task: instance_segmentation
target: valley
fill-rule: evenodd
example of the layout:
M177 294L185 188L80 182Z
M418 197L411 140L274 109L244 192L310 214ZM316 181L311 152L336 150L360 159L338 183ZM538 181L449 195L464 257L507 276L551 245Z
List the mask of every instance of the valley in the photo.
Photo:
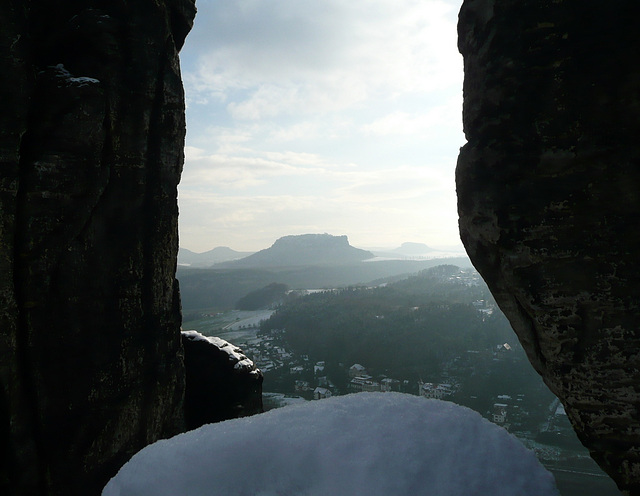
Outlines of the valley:
M449 266L437 266L394 281L320 291L297 291L288 301L275 304L273 308L253 311L193 312L186 314L183 327L219 337L239 345L264 373L263 400L266 409L361 391L397 391L450 401L473 409L518 437L555 474L562 496L578 495L572 488L581 487L580 496L617 495L615 487L591 459L576 437L561 407L531 367L507 322L475 270Z

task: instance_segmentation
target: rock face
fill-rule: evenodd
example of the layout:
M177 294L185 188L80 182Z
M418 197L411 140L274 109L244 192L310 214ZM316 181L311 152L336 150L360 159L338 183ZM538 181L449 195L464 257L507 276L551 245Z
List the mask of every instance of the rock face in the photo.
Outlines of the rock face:
M247 357L243 355L241 350L224 340L214 337L206 337L195 331L182 331L182 337L185 353L186 383L185 408L186 427L189 431L205 424L256 414L263 412L262 397L262 389L263 375Z
M57 2L6 0L0 4L0 98L4 105L0 118L0 417L0 494L14 495L95 495L128 457L148 443L183 429L184 370L180 337L180 300L174 276L177 250L177 215L176 188L183 164L184 106L177 54L196 14L193 0L160 0Z
M456 172L461 237L475 266L482 274L527 351L530 361L563 404L579 436L597 461L627 494L640 494L640 234L638 228L640 209L640 46L636 23L640 6L632 1L611 5L596 1L466 0L459 17L459 48L464 57L464 127L468 142L461 151Z

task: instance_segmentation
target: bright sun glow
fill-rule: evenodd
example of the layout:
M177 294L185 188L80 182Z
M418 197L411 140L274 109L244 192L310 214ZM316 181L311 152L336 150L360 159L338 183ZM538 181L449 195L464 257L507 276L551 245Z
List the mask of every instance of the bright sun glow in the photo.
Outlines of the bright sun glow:
M263 250L283 235L322 232L348 235L352 246L394 246L406 241L422 242L437 247L459 245L453 172L459 147L464 143L461 120L462 92L462 60L456 45L457 0L369 0L364 2L279 0L222 2L199 0L196 22L181 55L187 102L187 143L185 167L179 193L181 246L201 252L223 244L238 250Z

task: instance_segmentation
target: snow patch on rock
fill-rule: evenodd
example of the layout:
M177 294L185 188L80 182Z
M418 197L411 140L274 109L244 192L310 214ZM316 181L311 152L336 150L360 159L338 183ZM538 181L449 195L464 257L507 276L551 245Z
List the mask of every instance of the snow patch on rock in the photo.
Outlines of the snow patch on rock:
M186 338L193 341L205 341L215 346L219 349L227 353L231 362L234 362L234 368L239 370L242 369L255 369L253 361L248 358L243 354L241 349L226 341L220 338L212 336L206 336L194 330L190 330L186 331L182 331L182 335Z

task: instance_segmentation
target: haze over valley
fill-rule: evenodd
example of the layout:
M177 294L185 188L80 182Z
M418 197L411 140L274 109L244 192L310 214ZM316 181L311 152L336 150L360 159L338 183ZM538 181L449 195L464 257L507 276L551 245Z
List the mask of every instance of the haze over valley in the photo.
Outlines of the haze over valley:
M347 237L324 234L285 236L259 252L238 252L222 246L200 254L181 249L178 272L183 308L183 328L222 338L240 346L264 374L263 401L267 409L361 391L395 391L451 401L469 407L516 435L553 473L563 496L607 496L617 494L612 482L600 470L577 439L559 403L534 372L507 321L480 277L463 253L437 251L422 243L406 242L387 250L367 250L351 246Z
M454 252L447 253L435 252L426 245L408 242L394 250L376 252L355 248L349 244L347 236L333 236L329 234L308 234L297 236L286 236L277 240L271 247L252 254L235 252L227 248L217 248L199 255L182 250L179 255L178 277L180 281L183 310L188 311L201 308L223 310L235 308L237 301L247 294L273 283L284 283L291 289L330 289L354 285L370 284L409 274L444 263L449 263L464 267L472 267L466 255Z
M182 268L180 272L184 311L183 327L228 340L242 347L243 351L264 373L263 398L266 409L363 391L394 391L450 401L469 407L516 435L554 474L563 496L599 496L616 494L612 483L590 458L575 436L560 405L531 367L509 325L477 272L470 266L442 265L443 260L405 261L355 264L252 268L195 269ZM394 274L375 280L369 279L371 267L383 268ZM346 280L357 280L362 283L338 283ZM207 309L205 303L216 303Z
M365 260L369 261L392 260L421 260L441 258L466 258L467 256L462 246L436 249L423 243L405 242L396 247L356 248L351 245L346 235L337 236L325 233L320 234L289 235L277 239L272 246L256 252L238 251L226 246L219 246L200 253L181 247L178 254L178 265L186 267L198 267L202 268L229 262L236 266L269 266L335 264Z

